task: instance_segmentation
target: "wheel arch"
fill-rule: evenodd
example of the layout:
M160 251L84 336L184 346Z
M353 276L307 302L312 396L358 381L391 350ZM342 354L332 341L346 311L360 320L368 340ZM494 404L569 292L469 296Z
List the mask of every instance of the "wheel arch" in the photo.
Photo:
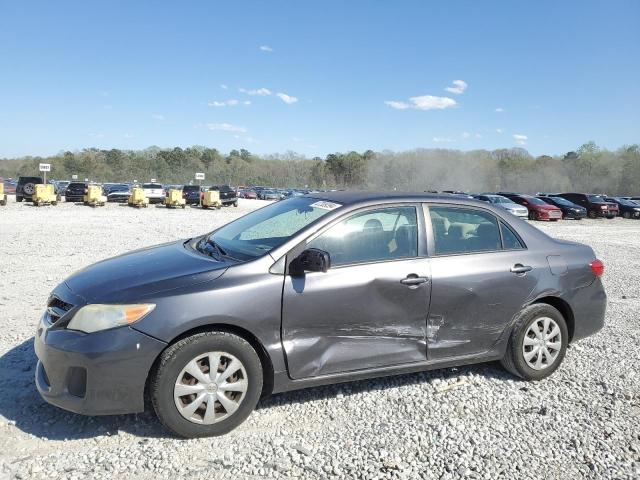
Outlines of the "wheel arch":
M569 303L560 297L552 296L546 296L537 299L531 303L531 305L540 304L547 304L557 309L562 315L566 322L569 333L569 343L573 340L575 329L575 319L573 311Z
M272 360L261 341L252 333L246 329L235 325L220 323L212 323L210 324L202 325L183 332L168 342L164 349L158 354L147 376L145 387L145 397L148 397L148 391L151 378L164 351L172 345L185 338L199 333L217 331L225 332L234 334L246 340L255 350L260 360L263 372L263 385L262 396L270 395L273 389L274 383L274 370Z

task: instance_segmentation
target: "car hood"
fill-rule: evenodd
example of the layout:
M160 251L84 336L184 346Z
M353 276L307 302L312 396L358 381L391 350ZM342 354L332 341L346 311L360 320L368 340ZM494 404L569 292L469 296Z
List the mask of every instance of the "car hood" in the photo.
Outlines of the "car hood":
M69 289L90 303L109 303L141 301L153 294L182 287L213 280L221 276L228 267L235 263L228 261L218 261L193 251L184 240L138 250L96 263L76 272L66 279L65 283Z

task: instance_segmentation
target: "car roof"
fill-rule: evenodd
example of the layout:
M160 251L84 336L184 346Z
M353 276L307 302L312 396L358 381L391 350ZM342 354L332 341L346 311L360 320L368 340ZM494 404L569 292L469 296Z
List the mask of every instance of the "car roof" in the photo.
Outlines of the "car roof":
M350 205L362 203L371 203L397 200L404 202L420 202L444 200L450 202L486 206L486 202L453 194L434 194L421 192L417 193L397 192L353 191L333 191L331 192L319 192L306 194L305 196L334 202L344 205Z

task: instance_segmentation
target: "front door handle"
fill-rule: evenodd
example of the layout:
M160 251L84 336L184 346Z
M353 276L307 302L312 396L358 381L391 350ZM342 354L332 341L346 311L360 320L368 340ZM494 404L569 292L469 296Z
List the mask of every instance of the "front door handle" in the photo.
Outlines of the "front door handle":
M532 266L523 265L518 263L511 267L510 271L515 274L524 274L532 270Z
M411 286L416 286L425 283L426 283L430 280L426 277L422 277L415 274L409 274L407 277L401 280L400 281L401 284Z

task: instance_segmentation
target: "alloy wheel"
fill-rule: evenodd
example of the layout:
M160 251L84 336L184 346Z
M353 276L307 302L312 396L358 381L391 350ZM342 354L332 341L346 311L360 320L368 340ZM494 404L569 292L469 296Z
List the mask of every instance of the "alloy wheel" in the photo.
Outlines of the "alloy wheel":
M217 351L200 354L194 358L185 366L177 377L174 389L174 400L179 413L186 419L194 423L210 425L226 419L236 411L244 399L248 388L248 377L244 366L240 360L231 354Z
M548 368L554 364L562 348L562 337L560 328L554 320L548 317L541 317L534 320L527 329L523 340L522 351L524 359L528 366L535 370L543 370Z

